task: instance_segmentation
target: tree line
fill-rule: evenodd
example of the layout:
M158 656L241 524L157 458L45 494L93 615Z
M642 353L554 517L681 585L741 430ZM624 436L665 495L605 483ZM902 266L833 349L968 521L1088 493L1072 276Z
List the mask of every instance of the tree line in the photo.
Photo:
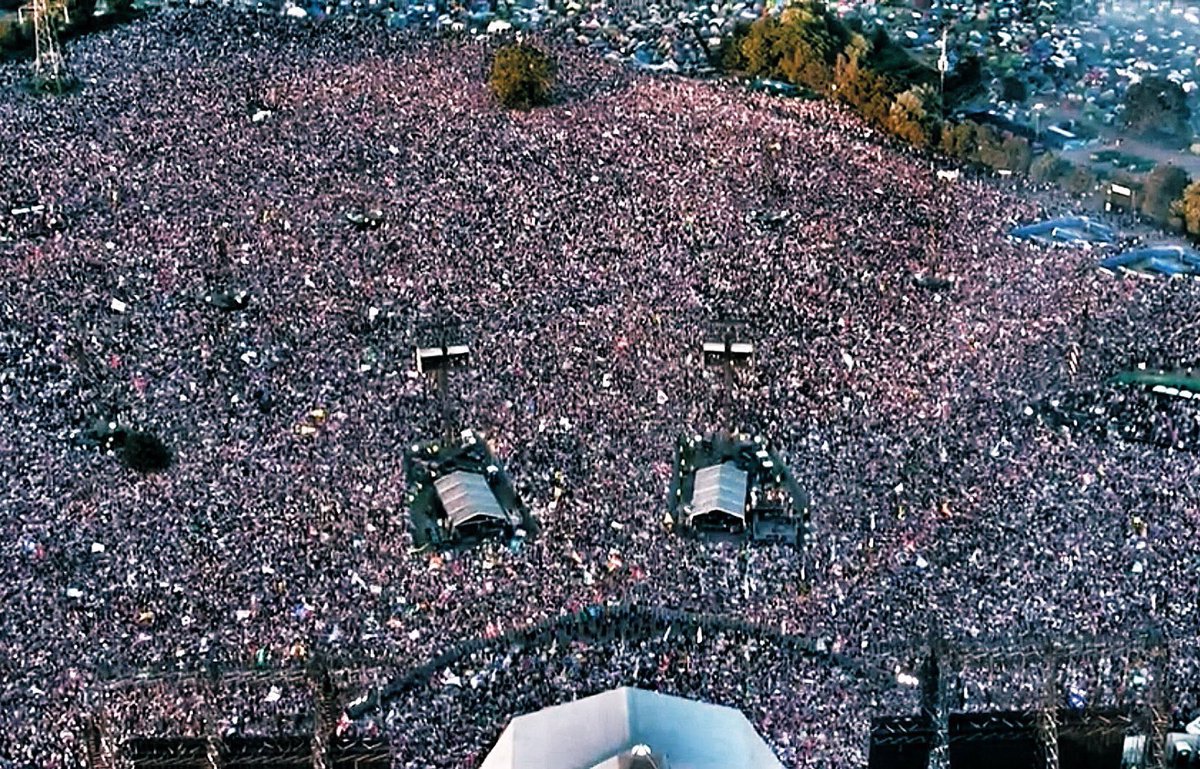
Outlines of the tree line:
M776 15L766 15L734 32L716 57L725 73L785 81L817 95L848 105L873 124L916 148L934 150L983 168L1029 176L1035 181L1056 184L1070 194L1083 195L1093 192L1102 180L1089 166L1076 166L1050 151L1035 158L1031 139L1016 130L978 121L945 119L943 103L978 87L982 68L978 58L966 57L940 88L938 72L916 60L878 27L868 33L856 19L846 23L831 14L820 0L801 0ZM1163 163L1140 181L1139 212L1159 224L1200 236L1200 180L1192 183L1180 167ZM1183 92L1175 84L1152 81L1131 86L1126 98L1126 126L1132 133L1145 133L1149 114L1152 129L1179 138L1186 135L1186 110L1177 109Z

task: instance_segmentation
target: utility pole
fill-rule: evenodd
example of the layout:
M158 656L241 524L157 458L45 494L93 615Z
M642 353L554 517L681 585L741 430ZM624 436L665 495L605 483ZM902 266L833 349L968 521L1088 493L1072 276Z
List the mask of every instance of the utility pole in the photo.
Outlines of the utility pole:
M74 81L69 71L59 43L57 28L60 17L65 24L70 22L68 11L64 0L32 0L31 4L21 8L19 15L23 22L24 12L31 12L35 34L35 56L32 68L31 83L36 90L54 93L61 93L69 89Z
M944 24L940 44L940 51L937 63L940 78L939 97L942 121L944 121L946 112L945 107L945 80L949 65L947 50L947 40L949 27Z

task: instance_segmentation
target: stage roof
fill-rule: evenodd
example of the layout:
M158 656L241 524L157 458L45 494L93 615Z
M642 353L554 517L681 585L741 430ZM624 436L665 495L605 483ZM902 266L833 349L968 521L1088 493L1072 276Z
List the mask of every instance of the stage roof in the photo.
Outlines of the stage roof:
M637 745L645 745L666 759L672 769L782 769L782 765L743 714L735 709L628 687L616 689L512 719L480 769L605 769L619 764L619 758Z
M744 520L748 478L747 473L737 467L731 461L716 465L712 465L698 469L695 474L694 488L691 501L691 517L717 512L721 512Z
M1200 273L1200 253L1194 249L1180 245L1160 244L1132 249L1101 261L1100 268L1112 272L1125 271L1136 272L1150 276L1194 276Z
M446 512L451 528L458 528L463 525L484 518L507 520L506 515L484 477L478 474L459 470L437 479L434 482L439 498Z

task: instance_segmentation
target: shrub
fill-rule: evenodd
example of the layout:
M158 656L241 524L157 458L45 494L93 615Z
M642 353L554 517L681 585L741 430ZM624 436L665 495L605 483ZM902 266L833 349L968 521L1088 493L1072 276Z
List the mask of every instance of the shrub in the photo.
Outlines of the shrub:
M122 454L125 464L135 471L142 473L150 473L164 470L168 468L172 461L172 454L163 442L156 436L143 432L131 432L126 436Z
M525 109L549 103L555 82L556 64L550 56L538 48L525 43L506 46L498 51L493 61L488 85L501 103L508 108Z

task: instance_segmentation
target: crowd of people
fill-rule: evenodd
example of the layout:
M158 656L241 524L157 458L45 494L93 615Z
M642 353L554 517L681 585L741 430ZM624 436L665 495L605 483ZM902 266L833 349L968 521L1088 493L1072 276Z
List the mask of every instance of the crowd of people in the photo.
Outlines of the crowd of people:
M308 726L304 692L255 685L101 687L138 671L293 669L324 655L403 672L461 639L493 636L591 606L631 603L722 615L819 640L831 652L911 673L920 656L882 651L941 639L1068 638L1155 631L1171 648L1170 699L1180 720L1198 710L1200 469L1174 445L1049 423L1035 407L1052 394L1087 390L1137 361L1177 362L1188 354L1200 293L1193 282L1120 279L1093 270L1095 253L1011 241L1011 226L1058 210L1028 193L965 173L955 183L937 179L938 162L897 147L850 112L826 102L777 100L728 83L643 75L562 47L557 104L530 112L503 112L485 87L488 44L392 34L375 22L310 23L196 10L156 16L74 41L68 51L82 89L57 99L25 93L21 62L0 63L0 505L4 576L0 605L0 763L65 769L85 762L87 718L102 705L114 734L251 733ZM515 711L628 682L743 707L789 765L863 766L870 717L913 704L907 690L853 685L846 669L729 635L678 634L491 651L453 674L478 685L430 687L380 708L404 766L433 766L421 746L446 737L445 711L472 723L442 766L473 766ZM415 553L406 524L403 448L440 430L435 388L414 371L412 350L430 324L450 313L468 336L475 364L450 382L458 423L484 432L536 514L542 531L519 551L487 548L451 556ZM770 437L811 494L814 525L806 562L794 548L717 545L665 533L662 524L671 455L678 434L730 424ZM159 435L175 453L169 470L143 477L82 439L97 419ZM725 413L721 374L704 368L698 350L707 322L736 317L757 347ZM963 678L970 702L1016 701L1022 674L990 669ZM1063 673L1057 691L1122 692L1127 664ZM346 215L379 209L379 227L355 227ZM948 291L922 286L914 274L949 280Z

